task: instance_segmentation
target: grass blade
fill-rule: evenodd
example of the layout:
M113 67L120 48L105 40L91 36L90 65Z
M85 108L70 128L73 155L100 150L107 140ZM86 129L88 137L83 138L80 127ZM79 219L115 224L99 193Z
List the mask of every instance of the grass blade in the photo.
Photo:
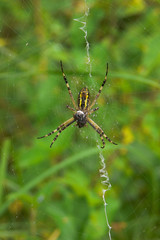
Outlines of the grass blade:
M3 196L3 189L6 176L6 172L8 159L10 146L10 140L8 139L6 139L3 144L2 149L1 157L0 166L0 205L1 207Z

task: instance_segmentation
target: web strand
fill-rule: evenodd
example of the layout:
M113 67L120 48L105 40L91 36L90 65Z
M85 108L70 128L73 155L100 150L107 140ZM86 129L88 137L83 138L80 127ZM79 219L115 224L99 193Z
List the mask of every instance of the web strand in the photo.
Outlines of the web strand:
M104 187L102 191L102 195L104 206L105 216L108 229L108 232L109 240L112 240L111 233L111 227L109 223L107 211L107 205L108 205L105 199L106 195L106 192L110 190L111 189L111 185L106 167L104 156L102 155L102 151L101 153L100 151L99 156L101 160L101 169L99 170L100 174L100 176L102 179L101 183L105 186ZM98 148L100 149L100 147L98 144Z
M73 19L76 21L82 24L84 26L80 27L80 31L81 29L84 33L84 36L86 45L87 57L87 65L89 65L89 76L92 77L91 71L92 71L91 61L90 56L90 46L87 38L88 34L87 29L87 18L89 14L89 8L86 3L86 0L85 1L85 12L83 16L77 19Z

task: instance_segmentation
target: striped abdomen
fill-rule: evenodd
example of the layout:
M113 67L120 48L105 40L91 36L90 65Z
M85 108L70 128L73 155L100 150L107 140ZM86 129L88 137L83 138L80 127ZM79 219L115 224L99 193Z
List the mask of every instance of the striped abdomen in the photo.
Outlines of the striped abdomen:
M90 98L89 90L86 88L82 88L79 93L78 98L78 107L79 109L85 111L83 110L87 110L89 104Z

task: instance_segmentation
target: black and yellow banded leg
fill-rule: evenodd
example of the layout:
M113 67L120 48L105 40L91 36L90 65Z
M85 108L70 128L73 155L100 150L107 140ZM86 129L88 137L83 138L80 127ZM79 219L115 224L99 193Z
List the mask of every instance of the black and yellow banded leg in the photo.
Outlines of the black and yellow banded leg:
M58 128L49 133L41 137L37 137L37 139L39 139L47 137L51 135L61 129L61 128L74 120L73 116L72 118L71 118L65 122L61 124L61 125L57 127Z
M100 148L104 148L105 146L104 140L103 137L104 137L110 142L115 145L118 145L112 141L112 140L108 138L104 132L92 119L88 118L87 117L87 122L95 129L100 136L103 144L104 145Z
M71 111L76 112L76 110L68 105L66 107L71 110Z
M92 103L89 108L90 109L94 106L102 90L106 82L108 73L108 64L107 62L106 73L105 78L98 92L98 93Z
M58 131L60 129L60 125L58 128L47 134L43 136L39 137L36 138L39 139L47 137Z
M51 148L53 144L57 139L61 132L64 130L70 125L74 122L75 122L75 120L72 116L72 118L65 122L66 123L62 126L64 127L61 127L61 128L53 140L50 146L50 148Z
M104 148L105 147L105 143L103 137L103 131L92 119L88 118L87 121L96 131L100 136L103 144L104 145L100 148Z
M103 145L101 148L104 148L105 146L105 142L103 138L103 135L101 133L100 135Z
M63 76L65 82L70 96L73 104L75 108L76 110L77 108L77 107L74 99L72 93L68 82L64 72L63 69L62 61L60 61L61 68Z
M109 137L105 135L107 134L103 133L103 137L104 137L110 142L115 145L119 145L118 144L114 142L109 138L107 138Z
M90 109L89 115L98 110L100 108L98 107L95 108L91 110Z

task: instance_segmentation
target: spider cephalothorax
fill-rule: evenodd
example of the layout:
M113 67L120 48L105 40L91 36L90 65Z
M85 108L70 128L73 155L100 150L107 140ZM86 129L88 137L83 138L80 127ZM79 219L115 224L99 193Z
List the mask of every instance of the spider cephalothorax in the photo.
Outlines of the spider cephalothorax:
M50 146L51 147L52 145L56 140L62 131L68 127L70 125L75 122L78 127L81 128L83 127L88 123L95 129L100 136L103 144L102 148L106 147L105 146L104 138L105 138L110 142L116 145L118 145L111 140L110 140L104 132L92 119L87 116L91 115L94 112L99 109L98 107L93 109L92 108L95 104L105 84L107 79L108 69L108 65L107 63L107 68L105 78L98 92L98 93L92 103L90 105L90 96L88 88L85 87L80 90L78 97L78 107L77 107L73 97L72 93L65 75L63 70L62 61L60 61L61 67L62 72L63 76L65 82L70 96L73 104L74 108L71 107L67 105L67 108L74 112L73 117L68 120L60 125L58 128L47 134L41 137L38 137L38 139L43 138L49 136L54 133L58 131L57 135L55 137L52 142Z
M77 126L80 128L85 126L87 122L86 115L83 111L79 110L74 114L74 118L77 123Z

